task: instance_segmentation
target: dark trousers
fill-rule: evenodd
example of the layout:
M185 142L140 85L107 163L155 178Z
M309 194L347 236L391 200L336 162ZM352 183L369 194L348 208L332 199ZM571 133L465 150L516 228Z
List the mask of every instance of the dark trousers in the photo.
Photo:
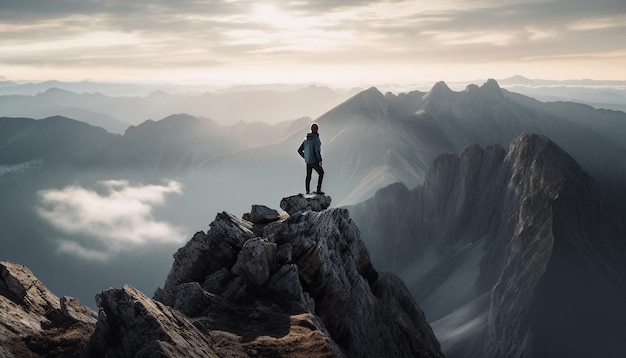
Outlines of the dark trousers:
M306 175L305 184L306 192L309 193L310 191L310 185L312 173L314 169L318 175L318 179L317 190L319 192L321 191L324 172L323 168L318 164L320 163L313 163L311 164L307 163L306 166Z

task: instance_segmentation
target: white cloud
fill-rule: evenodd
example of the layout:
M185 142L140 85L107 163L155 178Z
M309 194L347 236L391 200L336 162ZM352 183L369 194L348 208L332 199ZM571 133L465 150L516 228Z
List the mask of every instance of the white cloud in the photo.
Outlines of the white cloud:
M507 33L503 33L479 31L453 32L432 31L424 31L423 34L432 37L434 41L446 45L453 45L489 44L496 46L503 46L508 44L512 40L513 35Z
M599 30L615 28L622 28L626 26L626 15L620 14L616 14L618 15L581 19L576 21L568 27L572 30L584 31Z
M78 186L69 186L59 190L55 189L39 191L40 204L37 208L38 214L62 233L71 237L81 237L80 241L65 239L57 241L59 252L69 253L86 259L105 260L118 252L135 250L138 246L160 244L182 244L186 239L179 229L166 222L156 220L152 213L153 208L164 204L166 194L182 194L182 185L174 180L161 185L135 185L126 181L110 180L98 182L96 189L89 189Z

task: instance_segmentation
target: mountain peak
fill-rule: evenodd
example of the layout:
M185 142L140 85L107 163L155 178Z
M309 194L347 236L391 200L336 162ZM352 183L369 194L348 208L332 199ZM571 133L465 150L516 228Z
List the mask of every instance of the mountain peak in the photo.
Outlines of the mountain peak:
M253 223L225 212L217 215L208 232L197 233L188 243L175 254L175 260L164 286L155 293L156 300L212 327L224 329L238 336L254 327L258 330L253 337L268 335L264 330L277 323L277 316L286 316L284 332L292 332L289 326L297 315L298 320L308 321L306 334L311 337L320 336L325 338L319 342L306 342L308 348L328 350L335 356L410 356L441 357L438 345L416 305L398 304L413 301L404 284L392 274L379 274L372 265L365 245L359 238L359 231L344 208L328 208L330 197L323 195L305 195L299 194L281 199L281 207L290 213L280 217L272 210L263 207L263 212L272 212L271 216L244 214L244 218L265 217ZM291 352L300 350L302 345L292 341ZM228 319L227 328L216 321L221 318ZM281 336L285 342L295 338L288 333Z
M51 97L62 96L75 95L76 93L63 89L56 87L50 87L50 88L38 94L38 96L44 96Z
M491 97L501 97L503 96L502 91L499 85L496 80L492 79L489 79L480 87L481 91Z
M386 100L385 96L376 87L372 87L368 89L360 92L318 119L319 124L341 121L345 121L356 120L360 121L364 120L373 121L388 119L390 107Z
M353 99L360 101L377 101L384 100L384 95L375 87L370 87L369 89L362 91L354 96Z
M507 156L507 160L510 164L513 175L513 180L528 180L534 176L541 179L540 181L550 186L549 191L556 197L564 184L569 183L582 181L586 183L593 181L579 166L577 162L566 152L551 140L543 135L523 133L511 142ZM543 189L548 191L548 187Z
M447 84L443 81L439 81L431 88L430 92L433 93L441 94L446 93L451 93L452 91Z
M474 84L471 84L466 87L465 92L469 94L483 99L490 103L495 103L499 102L505 98L501 88L497 82L493 79L489 79L482 85L480 87Z
M453 92L444 81L439 81L432 87L430 91L425 94L423 98L426 101L439 101L447 99Z
M522 133L512 141L509 147L509 153L513 156L536 157L540 155L543 156L549 156L549 160L559 163L559 167L568 166L578 166L574 159L566 152L546 136L537 134Z

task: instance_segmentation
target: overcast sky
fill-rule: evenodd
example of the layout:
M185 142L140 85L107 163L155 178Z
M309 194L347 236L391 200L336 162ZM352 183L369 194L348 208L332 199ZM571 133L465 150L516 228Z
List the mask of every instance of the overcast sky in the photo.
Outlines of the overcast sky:
M560 79L626 79L626 0L545 0L529 1L507 0L428 0L404 1L310 0L256 2L243 0L148 1L44 0L0 0L0 80L73 80L182 82L199 81L233 83L266 82L385 83L408 81L466 80L507 77L518 74L533 78Z

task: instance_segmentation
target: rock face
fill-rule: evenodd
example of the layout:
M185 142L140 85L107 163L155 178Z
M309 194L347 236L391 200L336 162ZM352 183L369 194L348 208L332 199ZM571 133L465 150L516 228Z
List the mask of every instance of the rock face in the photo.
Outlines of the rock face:
M395 274L377 272L372 265L358 229L345 209L326 209L330 204L330 196L299 196L287 197L281 202L294 214L282 217L275 210L255 205L245 220L224 212L217 215L207 232L199 232L173 256L175 261L163 287L158 289L153 300L129 285L104 291L96 296L98 316L71 297L59 299L51 293L24 266L3 262L0 267L0 355L4 357L40 356L53 357L325 357L443 357L433 332L402 281Z
M359 237L360 233L345 209L327 209L331 197L295 195L282 200L281 207L292 214L288 218L268 224L261 228L227 213L218 214L208 233L198 232L188 244L175 254L175 261L163 288L154 293L156 300L191 317L202 330L219 337L213 339L229 346L241 341L238 347L242 356L252 356L261 353L274 356L361 357L387 356L406 357L441 357L441 352L430 328L402 282L392 274L380 274L372 267L367 250Z
M433 321L433 327L448 357L564 357L623 356L626 352L626 343L620 338L626 335L626 233L621 222L594 182L571 157L546 137L524 134L515 139L507 150L497 146L482 148L477 145L469 146L460 155L446 154L436 159L423 185L411 190L399 184L382 189L371 201L349 209L362 230L375 264L400 273L421 307Z
M45 356L50 357L81 357L94 330L96 318L94 313L75 299L66 296L60 299L53 294L35 277L29 269L19 264L2 261L0 265L0 356L10 358Z
M116 357L127 357L131 356L148 357L162 356L169 357L185 356L194 357L221 357L219 347L213 347L213 341L212 336L195 327L192 321L180 312L148 298L143 294L130 286L126 285L121 289L110 289L101 293L97 297L97 302L100 309L99 317L95 332L90 343L89 356Z

